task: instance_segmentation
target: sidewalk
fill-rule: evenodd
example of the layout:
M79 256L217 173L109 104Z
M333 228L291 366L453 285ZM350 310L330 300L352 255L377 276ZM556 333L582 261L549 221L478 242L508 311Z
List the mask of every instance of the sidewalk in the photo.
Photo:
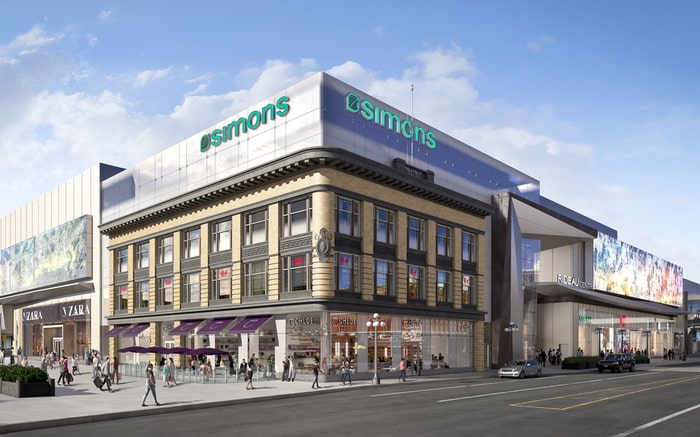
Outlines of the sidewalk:
M172 388L163 387L160 380L157 385L157 396L161 406L155 406L151 396L146 400L148 407L142 407L141 403L145 390L145 378L124 377L119 385L112 385L113 393L99 391L92 382L91 372L76 375L71 386L57 385L55 397L16 398L0 395L0 434L10 432L21 431L94 421L98 415L100 420L116 419L209 407L231 405L254 398L265 399L304 396L326 393L336 390L346 390L372 386L371 380L355 380L351 386L342 386L334 374L332 382L321 383L321 389L311 389L311 381L282 382L278 380L256 381L254 390L246 390L244 381L218 384L185 383ZM438 379L477 378L496 375L496 369L490 369L483 372L470 372L408 377L408 383ZM685 361L678 360L666 361L654 358L650 364L637 365L639 370L658 367L677 366L700 366L700 357L690 357ZM570 370L547 366L544 370L544 375L596 372L596 369ZM398 384L396 376L381 378L381 385ZM58 369L49 369L49 376L58 380Z

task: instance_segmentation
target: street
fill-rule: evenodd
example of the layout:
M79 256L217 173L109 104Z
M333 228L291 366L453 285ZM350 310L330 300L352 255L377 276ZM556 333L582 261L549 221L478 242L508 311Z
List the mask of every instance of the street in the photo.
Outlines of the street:
M696 367L679 367L636 371L632 373L588 373L546 376L521 380L479 376L467 378L374 386L324 392L323 388L306 396L271 400L257 399L234 406L204 409L30 431L13 435L42 436L87 434L92 435L140 435L156 433L171 436L208 435L221 432L271 436L315 435L364 435L381 436L412 435L458 435L500 436L508 434L537 437L552 435L646 436L671 435L676 436L697 435L696 424L697 411L700 407L700 396L697 389L700 382L700 369ZM259 390L266 390L262 383Z

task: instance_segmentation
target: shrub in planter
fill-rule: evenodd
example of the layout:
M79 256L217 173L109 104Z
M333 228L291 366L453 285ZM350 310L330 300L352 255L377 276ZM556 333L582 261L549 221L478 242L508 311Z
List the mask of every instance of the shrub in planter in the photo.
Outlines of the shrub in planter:
M650 363L650 359L646 356L641 354L635 354L634 358L637 365L638 364L646 364Z
M11 382L15 382L20 381L28 383L47 382L49 379L48 373L40 368L29 366L25 367L20 365L9 365L5 366L0 366L0 380Z
M570 357L566 357L562 362L562 369L581 369L592 368L597 367L597 364L600 358L597 356L574 356Z

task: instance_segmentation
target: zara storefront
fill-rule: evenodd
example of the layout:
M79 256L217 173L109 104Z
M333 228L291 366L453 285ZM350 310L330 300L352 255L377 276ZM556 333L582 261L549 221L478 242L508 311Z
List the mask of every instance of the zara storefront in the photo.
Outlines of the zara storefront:
M226 352L221 362L254 356L272 372L281 372L283 356L293 356L301 373L308 372L315 358L333 374L342 359L350 359L359 376L373 373L375 356L380 370L395 370L403 357L425 372L484 369L487 349L483 339L489 311L490 198L494 191L506 188L528 196L536 181L328 75L319 74L172 147L102 183L105 202L101 231L110 238L110 353L133 346L156 347L212 348ZM375 344L374 331L366 325L376 312L381 320ZM126 362L136 358L128 354L121 359Z

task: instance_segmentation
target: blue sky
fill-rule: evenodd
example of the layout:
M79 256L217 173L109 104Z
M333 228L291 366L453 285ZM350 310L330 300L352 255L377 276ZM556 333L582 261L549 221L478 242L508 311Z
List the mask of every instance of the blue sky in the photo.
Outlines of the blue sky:
M618 230L619 239L684 267L684 277L700 283L700 235L694 227L699 211L694 174L700 161L694 142L700 135L700 94L698 64L700 1L613 1L365 1L339 2L317 1L56 1L8 0L0 8L0 175L0 215L4 215L99 162L128 167L262 100L314 72L325 71L405 111L411 108L410 84L414 84L413 116L540 180L543 195Z

